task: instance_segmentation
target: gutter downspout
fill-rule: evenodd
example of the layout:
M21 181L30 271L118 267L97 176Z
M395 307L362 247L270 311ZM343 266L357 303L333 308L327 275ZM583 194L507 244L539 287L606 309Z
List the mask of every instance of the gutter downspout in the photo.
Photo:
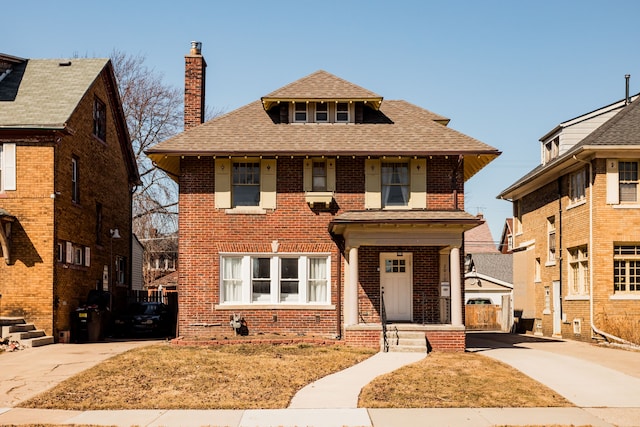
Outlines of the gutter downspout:
M563 296L562 290L563 286L563 262L564 258L563 253L563 232L562 209L562 185L561 178L558 178L557 185L558 183L558 207L559 211L558 213L559 219L558 217L559 224L558 228L559 232L558 252L559 256L559 288L560 308L559 306L560 314L560 336L562 336L563 307Z
M603 337L607 340L611 340L618 341L624 344L637 347L637 345L618 337L612 335L598 329L594 321L594 302L593 297L594 269L589 267L590 292L589 295L589 301L590 307L589 311L590 315L590 327L594 333ZM588 162L583 160L578 159L574 154L573 159L579 162L584 163L589 165L589 254L593 254L593 197L592 168L593 170L592 162Z

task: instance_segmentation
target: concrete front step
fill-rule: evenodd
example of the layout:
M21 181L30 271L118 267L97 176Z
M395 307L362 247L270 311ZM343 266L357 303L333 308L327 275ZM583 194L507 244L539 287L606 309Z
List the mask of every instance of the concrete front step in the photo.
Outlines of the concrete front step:
M36 329L35 325L25 322L24 318L14 318L2 317L0 320L0 338L3 340L7 340L17 342L25 347L37 347L54 343L55 341L53 336L47 336L44 330L40 330Z
M396 352L426 352L427 350L426 341L424 332L418 331L405 331L394 328L388 329L386 334L389 347L389 351Z
M52 336L45 336L47 335L39 337L33 338L31 338L18 341L25 347L37 347L52 344L54 343L54 337Z

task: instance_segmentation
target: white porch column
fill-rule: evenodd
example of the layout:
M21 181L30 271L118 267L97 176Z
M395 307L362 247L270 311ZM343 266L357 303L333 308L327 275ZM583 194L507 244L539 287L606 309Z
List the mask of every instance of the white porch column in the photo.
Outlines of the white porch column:
M358 324L358 285L359 281L358 268L358 247L353 247L349 249L348 264L348 281L346 285L344 300L345 320L345 326L354 325Z
M454 326L463 326L462 315L461 284L460 261L460 251L458 247L452 247L450 254L450 264L451 298L451 324Z

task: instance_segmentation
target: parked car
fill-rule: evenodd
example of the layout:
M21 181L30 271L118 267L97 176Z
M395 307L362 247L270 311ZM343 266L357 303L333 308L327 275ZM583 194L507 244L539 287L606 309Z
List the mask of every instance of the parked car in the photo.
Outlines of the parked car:
M490 298L472 298L467 301L467 304L482 304L489 305L493 304Z
M174 321L172 313L168 306L159 302L137 302L130 304L125 312L115 315L113 326L113 333L117 336L124 336L142 334L158 336L173 335Z

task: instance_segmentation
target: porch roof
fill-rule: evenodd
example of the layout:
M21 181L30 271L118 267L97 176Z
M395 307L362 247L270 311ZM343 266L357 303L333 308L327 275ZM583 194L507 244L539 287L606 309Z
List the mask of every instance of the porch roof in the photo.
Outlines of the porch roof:
M391 245L395 244L414 245L457 245L462 244L462 233L484 222L483 218L474 216L464 211L407 210L403 211L383 210L374 210L370 211L349 211L337 216L329 223L328 228L329 233L334 236L343 236L347 241L347 246L372 245Z

